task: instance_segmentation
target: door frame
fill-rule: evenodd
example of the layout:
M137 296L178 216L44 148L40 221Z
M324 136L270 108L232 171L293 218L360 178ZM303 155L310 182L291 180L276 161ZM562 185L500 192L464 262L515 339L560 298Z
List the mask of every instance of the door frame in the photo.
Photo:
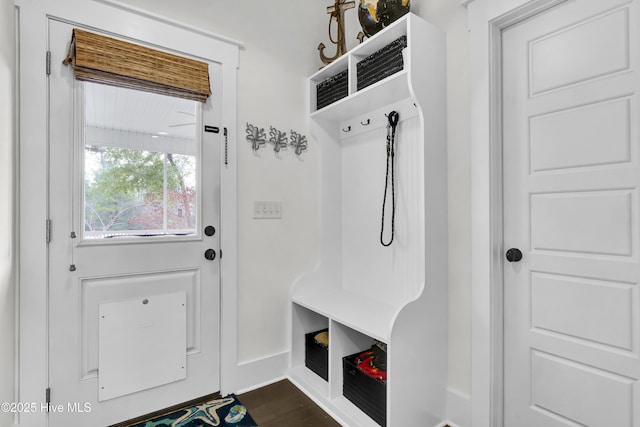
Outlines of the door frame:
M504 349L503 312L503 231L502 214L503 210L502 189L502 101L501 54L502 30L536 14L570 0L461 0L462 4L467 6L470 37L470 81L471 87L470 106L471 182L471 337L472 390L471 415L473 427L503 427L503 353Z
M221 164L221 227L220 246L224 251L224 257L221 261L220 388L223 393L235 390L237 379L237 322L236 318L237 248L237 156L236 152L237 106L237 73L239 54L242 43L146 12L123 5L114 0L49 2L45 0L15 0L18 19L17 40L19 65L17 71L19 78L17 102L19 121L17 189L18 196L18 249L19 323L17 332L19 344L18 391L17 401L35 403L38 411L20 414L19 426L46 426L46 412L40 411L48 384L48 259L46 242L48 157L48 79L46 75L47 21L51 17L93 28L177 51L186 52L197 57L213 59L221 63L224 96L223 100L222 123L215 125L228 128L228 164Z

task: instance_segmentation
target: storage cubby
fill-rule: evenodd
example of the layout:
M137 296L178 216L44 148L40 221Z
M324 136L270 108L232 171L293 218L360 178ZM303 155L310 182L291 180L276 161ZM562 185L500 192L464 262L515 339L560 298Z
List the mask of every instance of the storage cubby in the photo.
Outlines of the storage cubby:
M293 319L292 328L291 370L298 378L303 378L306 384L316 392L324 394L328 394L329 390L329 383L305 366L305 340L306 334L316 331L329 328L329 319L313 311L293 303L292 318ZM329 349L332 345L332 340L330 335Z
M328 336L328 329L320 330L305 334L305 366L314 372L326 381L328 381L328 345L318 341L317 337L323 335Z
M408 14L309 78L310 130L320 152L320 190L319 263L316 269L303 275L292 287L292 362L290 379L348 426L374 426L379 425L342 395L343 381L342 358L369 348L375 339L387 344L386 425L391 427L408 425L437 426L445 417L447 376L447 206L445 117L445 40L442 32L413 14ZM394 243L387 248L380 244L381 219L386 166L387 116L392 110L399 113L396 144L395 175L396 216ZM405 35L407 46L403 54L403 69L357 91L357 63ZM305 370L303 348L304 334L326 326L330 329L328 382ZM317 84L346 69L349 80L347 96L319 109L316 102ZM387 230L390 226L390 209L387 213Z
M386 384L364 373L359 367L358 353L343 357L343 396L375 421L382 426L386 426Z

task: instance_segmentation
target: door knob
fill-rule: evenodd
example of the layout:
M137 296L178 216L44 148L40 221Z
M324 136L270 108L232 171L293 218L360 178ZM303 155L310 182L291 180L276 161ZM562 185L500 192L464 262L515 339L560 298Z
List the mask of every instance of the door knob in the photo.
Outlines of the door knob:
M206 236L210 236L209 237L214 235L216 231L214 226L209 225L205 227L204 232Z
M216 258L216 254L215 250L211 249L207 249L204 254L204 256L206 259L211 261L215 259Z
M507 250L505 255L508 262L518 262L522 259L523 255L521 251L519 249L515 248L511 248Z

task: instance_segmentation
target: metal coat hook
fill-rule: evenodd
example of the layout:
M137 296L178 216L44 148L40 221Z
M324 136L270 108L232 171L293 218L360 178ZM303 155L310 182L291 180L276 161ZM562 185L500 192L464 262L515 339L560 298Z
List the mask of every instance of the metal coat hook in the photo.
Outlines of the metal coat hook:
M348 129L342 129L343 132L349 132L351 131L351 127L350 125L346 128Z
M274 144L274 152L279 153L281 149L287 147L287 136L286 132L283 132L271 126L270 129L270 138L268 142Z
M247 133L246 139L252 144L252 149L257 152L261 146L265 145L266 141L266 134L264 128L259 128L251 124L247 123L246 133Z
M301 155L301 153L307 149L307 143L306 136L300 134L292 130L291 129L290 136L291 141L290 145L295 148L295 154L299 156Z
M361 125L366 126L370 124L371 123L370 119L366 119L368 120L365 122L361 122L360 121Z

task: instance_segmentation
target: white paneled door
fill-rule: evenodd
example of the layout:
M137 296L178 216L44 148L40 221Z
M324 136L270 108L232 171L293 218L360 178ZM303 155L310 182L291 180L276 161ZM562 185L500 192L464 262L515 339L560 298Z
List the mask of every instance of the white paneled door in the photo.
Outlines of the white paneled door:
M75 81L72 67L63 65L74 26L51 18L48 23L51 70L49 81L49 205L51 221L49 251L49 382L50 392L49 425L53 427L106 426L219 391L220 290L219 240L220 192L220 134L202 131L205 125L221 126L221 97L214 95L204 104L131 90ZM210 78L215 95L220 93L220 64L210 64Z
M504 426L511 427L578 426L601 427L640 427L640 327L638 283L640 276L638 187L640 183L638 119L638 91L640 87L637 0L570 0L504 30L502 41L503 78L504 294Z

